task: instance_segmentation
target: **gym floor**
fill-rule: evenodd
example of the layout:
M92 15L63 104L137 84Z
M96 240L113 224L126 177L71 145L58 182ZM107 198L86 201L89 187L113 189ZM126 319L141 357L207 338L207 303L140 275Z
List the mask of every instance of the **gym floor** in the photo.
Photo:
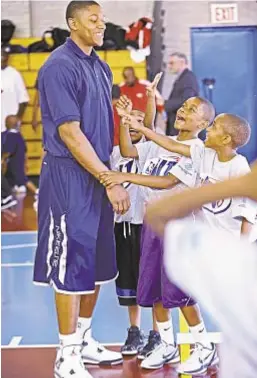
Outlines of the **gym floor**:
M18 205L10 211L2 213L2 248L1 261L2 283L2 378L48 378L53 377L53 365L55 358L55 349L58 342L57 326L52 289L47 287L36 286L32 283L33 263L37 240L37 227L36 214L33 208L33 197L27 196L20 199ZM102 287L95 311L93 323L93 334L96 339L107 346L117 350L125 339L128 326L128 318L126 308L120 307L117 300L114 283L109 283ZM142 370L136 358L125 358L123 365L112 368L88 367L94 378L134 378L146 376L157 378L178 377L175 368L170 366L154 371L146 371ZM173 310L174 328L177 335L177 340L180 345L182 361L188 356L192 339L178 310ZM205 323L211 340L220 343L220 333L215 325L208 316L204 314ZM142 328L146 337L151 327L151 311L143 308L142 315ZM216 377L216 370L205 373L205 377Z

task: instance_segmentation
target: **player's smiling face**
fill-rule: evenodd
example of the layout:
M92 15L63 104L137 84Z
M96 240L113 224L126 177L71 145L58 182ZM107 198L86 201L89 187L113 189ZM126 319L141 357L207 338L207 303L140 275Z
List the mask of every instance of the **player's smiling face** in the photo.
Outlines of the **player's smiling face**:
M212 125L206 129L206 134L205 145L206 147L215 149L219 148L223 146L226 138L228 136L224 133L223 126L223 117L224 116L220 115L215 118L215 119Z
M105 23L105 19L102 8L97 5L92 5L79 11L74 18L76 30L76 33L85 44L89 46L100 46L103 44L104 34L106 28Z
M176 118L174 126L177 130L184 131L193 131L198 129L201 125L204 120L203 116L204 116L201 102L198 98L194 97L187 100L177 112Z

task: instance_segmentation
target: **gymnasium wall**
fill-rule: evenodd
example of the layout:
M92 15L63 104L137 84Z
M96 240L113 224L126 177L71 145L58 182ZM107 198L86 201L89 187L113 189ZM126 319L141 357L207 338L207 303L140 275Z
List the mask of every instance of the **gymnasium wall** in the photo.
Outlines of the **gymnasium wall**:
M190 57L191 52L190 45L190 28L196 26L215 26L211 24L210 3L220 3L224 2L229 3L229 1L216 1L212 2L202 1L163 1L163 8L165 11L164 26L166 30L165 34L164 43L166 47L165 56L167 57L170 52L175 51L182 51ZM229 24L229 26L238 25L257 25L257 1L233 1L233 3L238 3L238 14L239 22L236 24Z
M43 32L52 26L57 26L67 28L65 20L65 10L69 1L18 1L2 0L2 14L1 19L11 19L17 26L15 37L28 37L32 36L36 37L41 36ZM106 17L112 22L123 26L127 26L132 22L143 16L152 17L154 0L142 1L125 1L117 0L115 1L99 1L104 7Z
M171 52L178 51L185 53L188 57L191 66L191 55L190 32L190 27L203 26L216 26L211 23L210 4L214 2L202 1L162 1L162 9L165 10L164 25L165 28L164 41L166 48L164 52L164 61L167 62L168 57ZM236 24L229 24L229 26L242 25L246 26L251 25L257 25L257 1L232 1L238 4L238 14L239 22ZM166 99L169 95L172 87L173 86L174 76L168 73L164 76L163 94ZM229 1L217 1L214 3L229 3Z

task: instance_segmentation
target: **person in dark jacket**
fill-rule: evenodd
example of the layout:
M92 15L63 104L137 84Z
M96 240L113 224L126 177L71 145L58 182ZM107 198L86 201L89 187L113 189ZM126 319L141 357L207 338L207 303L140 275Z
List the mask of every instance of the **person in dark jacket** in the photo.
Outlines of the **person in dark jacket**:
M169 64L169 68L172 73L177 75L172 91L169 97L165 102L165 111L167 112L168 118L166 133L168 135L177 135L177 130L174 129L174 124L176 117L177 111L188 98L198 96L199 94L199 86L196 77L192 71L188 69L188 61L186 55L176 52L170 56Z

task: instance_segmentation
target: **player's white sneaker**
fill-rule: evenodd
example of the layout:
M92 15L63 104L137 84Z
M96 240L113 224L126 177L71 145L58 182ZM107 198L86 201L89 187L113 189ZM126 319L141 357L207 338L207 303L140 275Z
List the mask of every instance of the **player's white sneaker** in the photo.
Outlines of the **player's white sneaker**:
M57 353L54 370L54 374L55 378L93 378L89 372L85 368L80 353L81 349L81 345L74 345L74 349L72 346L67 346L59 349Z
M180 361L180 357L178 347L171 344L167 344L163 340L153 351L149 353L141 363L141 367L145 369L157 369L163 367L164 364L168 364L177 363Z
M90 329L85 333L84 338L84 340L82 344L82 359L84 363L92 364L97 365L97 364L102 365L117 365L122 363L123 361L122 354L118 352L112 351L107 349L95 340L93 338L90 334L91 330Z
M198 375L206 372L208 368L219 363L219 359L215 345L211 342L211 348L204 346L199 343L197 343L190 357L184 362L179 365L177 369L176 369L178 373L186 375Z

